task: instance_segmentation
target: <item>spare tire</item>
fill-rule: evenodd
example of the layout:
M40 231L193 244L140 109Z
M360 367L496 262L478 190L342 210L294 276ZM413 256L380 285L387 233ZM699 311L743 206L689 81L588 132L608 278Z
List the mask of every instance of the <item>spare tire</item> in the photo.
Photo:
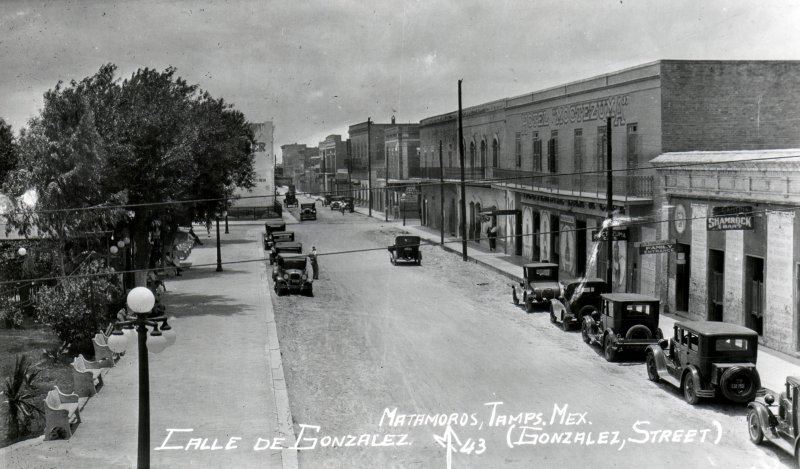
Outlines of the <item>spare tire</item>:
M625 338L630 340L631 339L649 339L653 338L652 333L648 327L641 324L637 324L628 329Z
M735 366L725 370L721 377L719 386L724 396L732 402L743 403L752 401L755 397L757 392L760 387L760 378L755 368L748 368L739 366Z

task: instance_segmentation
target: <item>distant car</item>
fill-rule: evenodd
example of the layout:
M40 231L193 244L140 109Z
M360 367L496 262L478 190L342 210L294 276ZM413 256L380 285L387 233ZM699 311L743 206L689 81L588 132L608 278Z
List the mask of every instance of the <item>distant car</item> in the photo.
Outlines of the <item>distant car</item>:
M758 399L748 404L747 422L750 440L757 445L761 444L765 439L792 455L800 468L800 377L786 377L785 389L777 397L779 405L775 406L776 393L770 391L766 392L763 401Z
M396 237L394 245L391 245L387 247L390 254L390 262L394 265L396 265L398 261L413 262L421 266L422 254L419 249L420 245L420 236L414 236L402 235Z
M272 219L265 222L265 226L266 234L269 234L274 231L286 231L286 226L285 222L281 219Z
M564 282L563 294L550 301L550 320L554 323L560 322L562 329L567 331L574 325L580 324L585 316L590 315L601 309L602 303L601 294L610 293L610 287L604 280L597 278L589 278L587 279L576 279Z
M338 200L332 200L329 206L331 210L340 210L341 208L342 201Z
M606 360L615 361L619 353L629 351L643 353L648 346L657 344L663 337L659 326L660 301L656 298L644 295L629 293L607 293L601 295L601 309L583 317L581 325L581 331L583 339L587 344L597 344L603 348Z
M683 390L685 400L691 404L697 404L701 398L713 398L719 389L728 400L738 403L751 402L757 395L766 393L761 387L760 377L756 368L758 339L758 333L745 327L729 323L706 321L675 322L673 336L669 341L663 340L647 349L646 366L649 379L654 382L665 381Z
M281 296L289 292L297 292L302 293L308 296L313 296L313 282L308 273L308 258L305 256L298 256L292 255L280 254L276 256L276 261L272 276L274 285L274 289L277 295Z
M340 202L339 209L341 210L343 204L345 210L350 212L351 213L355 212L354 211L354 198L352 197L343 197L341 201Z
M292 231L275 231L264 235L264 242L265 250L270 250L275 242L294 241L295 239L295 233Z
M270 265L274 265L276 257L280 254L285 253L289 253L302 254L302 243L298 242L290 242L286 241L284 242L277 242L272 246L269 259Z
M287 192L285 195L284 202L284 206L288 208L289 207L297 207L298 205L298 199L296 198L296 194L293 192Z
M536 305L541 306L549 305L550 301L563 295L563 286L559 283L558 276L558 264L542 262L523 264L523 280L520 284L522 292L522 300L527 312L533 312ZM512 298L515 304L519 304L519 298L514 287L512 294Z
M307 220L316 220L316 208L315 203L301 203L300 206L300 221Z

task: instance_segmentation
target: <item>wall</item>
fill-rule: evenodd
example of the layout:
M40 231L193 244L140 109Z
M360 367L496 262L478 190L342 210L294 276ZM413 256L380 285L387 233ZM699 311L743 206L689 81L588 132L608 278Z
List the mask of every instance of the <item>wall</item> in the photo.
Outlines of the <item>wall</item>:
M272 121L250 124L255 136L256 146L254 154L255 187L251 190L237 189L235 195L243 197L250 197L233 201L232 205L237 207L260 206L272 205L275 188L274 176L275 156L273 148L274 142L273 138L274 128Z

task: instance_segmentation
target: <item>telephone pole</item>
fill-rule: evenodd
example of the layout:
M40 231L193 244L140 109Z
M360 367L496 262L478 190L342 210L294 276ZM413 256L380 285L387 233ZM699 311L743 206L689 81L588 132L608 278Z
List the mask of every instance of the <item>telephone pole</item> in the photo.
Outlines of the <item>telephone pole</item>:
M462 116L462 97L461 86L463 79L458 79L458 126L460 173L461 179L460 183L461 191L460 211L461 215L460 225L462 240L462 253L463 261L468 261L467 251L466 224L465 181L465 162L463 133Z
M368 139L367 144L368 168L368 216L372 218L372 183L371 160L371 119L372 118L368 117L367 122Z
M606 162L607 168L606 172L607 180L607 209L608 229L606 233L607 237L606 244L607 256L606 279L610 289L613 284L613 264L612 253L614 240L613 239L613 188L612 165L612 141L611 134L612 130L611 119L609 116L606 123Z
M445 230L444 225L445 221L444 210L444 179L443 175L444 171L443 164L443 144L440 139L439 146L439 152L440 174L440 215L441 213L440 222L440 241L441 245L444 245L444 232Z

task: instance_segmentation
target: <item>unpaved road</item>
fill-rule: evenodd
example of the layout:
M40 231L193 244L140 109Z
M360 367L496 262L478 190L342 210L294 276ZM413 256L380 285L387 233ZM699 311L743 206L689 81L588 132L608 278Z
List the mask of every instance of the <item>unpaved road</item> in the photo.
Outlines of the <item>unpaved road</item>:
M444 434L449 420L452 444L463 451L452 453L452 467L498 468L681 467L770 468L791 465L791 458L772 447L755 447L747 438L744 407L715 401L692 407L685 403L677 390L648 381L643 362L634 360L608 364L599 352L583 343L577 330L567 334L551 324L546 313L527 314L511 303L508 279L435 247L423 247L423 266L391 266L386 249L400 229L357 214L342 214L318 206L318 220L291 226L307 252L314 244L320 252L321 277L314 285L315 297L272 296L299 447L312 447L299 453L301 468L446 467L446 450L433 439ZM562 443L542 441L562 437ZM399 414L415 414L404 419Z

